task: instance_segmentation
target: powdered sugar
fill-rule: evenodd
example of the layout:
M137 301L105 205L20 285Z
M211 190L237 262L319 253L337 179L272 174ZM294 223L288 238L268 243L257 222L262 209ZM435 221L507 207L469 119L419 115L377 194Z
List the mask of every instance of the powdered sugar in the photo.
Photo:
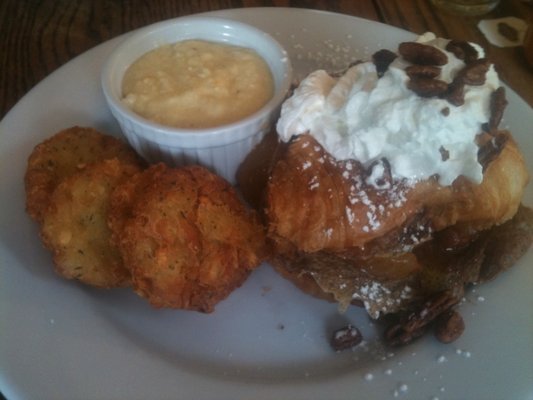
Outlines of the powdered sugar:
M407 285L403 285L395 296L391 296L392 290L381 283L376 281L371 282L362 286L359 291L352 294L352 299L358 300L362 301L369 315L375 319L379 318L381 313L387 313L397 308L403 302L410 299L412 295L412 289Z

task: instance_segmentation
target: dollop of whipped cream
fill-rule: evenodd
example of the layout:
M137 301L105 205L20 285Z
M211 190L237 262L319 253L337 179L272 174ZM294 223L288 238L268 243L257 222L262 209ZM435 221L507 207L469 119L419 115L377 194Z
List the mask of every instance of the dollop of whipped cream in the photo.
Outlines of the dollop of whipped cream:
M404 69L411 64L399 56L392 62L383 76L379 79L373 62L362 62L351 67L339 78L333 77L323 70L314 71L304 79L282 106L281 115L276 127L280 139L287 142L295 135L309 133L333 156L338 160L354 159L369 167L376 161L384 158L388 160L393 178L414 182L437 175L441 185L450 185L458 176L462 175L477 183L483 180L482 168L477 159L478 147L474 140L490 117L490 97L492 92L500 86L499 79L492 64L486 74L485 84L478 86L464 85L464 105L454 106L443 98L422 98L407 87L408 77ZM449 83L466 64L452 53L444 50L449 40L435 37L431 32L418 37L417 42L436 47L447 55L449 62L441 67L441 74L436 78ZM470 43L478 52L478 58L483 58L485 54L480 46ZM373 170L371 176L379 175Z

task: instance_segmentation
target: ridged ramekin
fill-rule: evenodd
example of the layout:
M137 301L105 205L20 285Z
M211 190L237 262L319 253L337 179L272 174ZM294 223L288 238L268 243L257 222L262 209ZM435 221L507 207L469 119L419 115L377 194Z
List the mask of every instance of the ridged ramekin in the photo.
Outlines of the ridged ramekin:
M266 33L252 26L236 21L214 17L192 16L168 20L144 27L131 34L112 51L102 70L101 81L104 95L112 114L116 119L128 141L140 155L150 162L162 161L170 165L177 166L189 164L199 164L205 166L226 179L231 183L235 183L235 172L242 161L254 146L259 142L272 126L291 84L292 72L290 61L286 52L276 40ZM273 97L258 111L236 122L211 128L199 129L178 129L147 120L134 112L122 101L122 81L125 71L134 61L147 52L162 45L190 39L199 39L246 47L254 50L264 59L271 70L275 86Z

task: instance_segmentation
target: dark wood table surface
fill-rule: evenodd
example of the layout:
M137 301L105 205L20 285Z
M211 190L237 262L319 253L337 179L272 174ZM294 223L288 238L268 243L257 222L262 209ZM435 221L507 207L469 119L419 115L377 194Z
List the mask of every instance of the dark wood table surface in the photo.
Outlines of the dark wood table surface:
M478 42L486 48L488 55L496 64L502 79L533 107L533 68L526 64L523 47L501 48L490 45L477 27L478 20L508 16L517 16L529 22L533 22L533 6L522 0L505 0L492 12L480 17L467 17L450 14L437 9L427 0L338 0L334 1L318 0L204 0L200 1L172 0L143 1L139 0L1 0L0 5L0 119L35 85L53 71L76 56L101 43L123 33L160 20L214 10L244 7L293 7L317 9L352 15L388 24L418 33L433 31L439 36Z

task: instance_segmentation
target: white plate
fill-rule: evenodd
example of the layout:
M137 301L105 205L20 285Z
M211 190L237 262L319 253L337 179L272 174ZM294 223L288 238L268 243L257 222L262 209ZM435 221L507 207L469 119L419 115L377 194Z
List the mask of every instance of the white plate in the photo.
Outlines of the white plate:
M92 126L119 135L118 128L105 106L99 83L100 67L112 48L119 42L121 37L92 49L51 74L23 98L0 124L0 390L10 399L52 399L100 398L145 399L168 398L221 399L407 398L412 399L533 399L533 255L531 251L512 269L468 295L462 310L468 328L455 344L442 345L429 336L393 354L383 350L374 339L374 327L363 311L355 308L340 316L334 306L301 294L264 264L211 315L169 310L154 310L129 290L99 291L60 279L53 273L50 255L39 242L37 228L24 212L23 176L28 155L36 144L60 129L76 124ZM384 25L343 15L295 9L231 9L217 14L251 23L273 34L288 50L300 76L317 67L335 69L384 47L394 49L400 41L414 38L410 33ZM506 120L527 157L532 172L533 138L529 131L533 123L532 109L510 90ZM357 324L367 337L367 344L352 352L333 353L327 343L331 330L349 321ZM524 201L531 206L533 196L530 188Z

